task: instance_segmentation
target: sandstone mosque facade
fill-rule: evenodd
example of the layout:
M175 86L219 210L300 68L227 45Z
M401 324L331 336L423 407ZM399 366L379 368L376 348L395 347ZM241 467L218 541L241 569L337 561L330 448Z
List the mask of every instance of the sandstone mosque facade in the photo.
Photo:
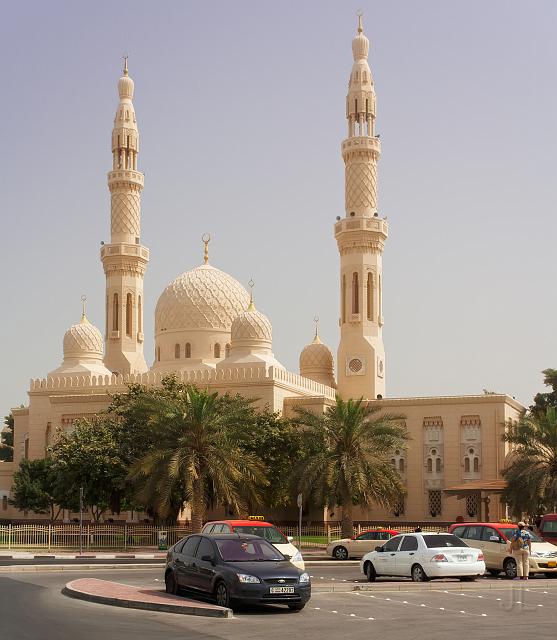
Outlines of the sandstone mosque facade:
M407 451L393 451L392 461L406 482L408 496L391 512L376 508L359 510L355 518L378 522L453 521L457 518L503 517L506 512L497 495L508 450L501 438L506 420L517 419L525 408L504 394L446 397L390 398L386 392L387 367L383 342L382 257L389 231L386 218L379 217L377 206L377 167L382 146L375 132L376 96L368 59L369 42L360 22L352 43L353 61L346 101L347 136L340 146L345 166L345 215L337 218L334 231L339 253L340 338L335 367L333 353L317 336L300 352L300 373L288 371L273 354L271 321L258 309L242 283L210 263L206 236L204 263L176 277L160 295L155 309L154 362L149 368L144 353L143 313L146 307L142 282L149 262L149 249L141 243L141 200L144 178L138 167L139 135L133 102L134 86L126 65L118 84L119 100L111 138L112 168L107 177L111 197L110 242L102 246L100 256L106 280L104 335L88 321L84 308L81 320L69 328L63 338L63 363L44 377L31 379L28 406L12 410L15 419L14 462L0 464L0 518L36 519L38 515L20 513L8 504L12 477L22 458L42 458L59 428L68 429L77 418L91 418L108 407L112 394L125 391L129 382L157 385L166 374L220 393L230 392L258 398L258 404L291 417L296 404L321 412L334 403L337 394L344 398L364 398L385 410L404 414L411 439ZM314 511L312 519L339 520L340 513Z

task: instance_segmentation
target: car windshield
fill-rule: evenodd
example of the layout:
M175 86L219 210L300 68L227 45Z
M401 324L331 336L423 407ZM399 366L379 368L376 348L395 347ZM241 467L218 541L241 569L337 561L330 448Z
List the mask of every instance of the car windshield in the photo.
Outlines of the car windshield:
M499 531L509 540L511 539L517 530L517 527L499 527ZM536 534L528 530L529 535L530 534L532 542L544 542Z
M427 535L423 536L424 542L428 548L435 548L458 547L467 547L468 545L463 541L459 538L451 534L440 534L436 535Z
M289 542L284 535L274 526L240 526L234 525L234 532L244 534L255 535L265 539L272 544L286 544Z
M551 533L557 532L557 520L545 520L543 524L543 532L546 533L552 532Z
M235 562L282 561L286 559L274 546L264 540L244 539L217 539L216 542L220 555L224 561Z

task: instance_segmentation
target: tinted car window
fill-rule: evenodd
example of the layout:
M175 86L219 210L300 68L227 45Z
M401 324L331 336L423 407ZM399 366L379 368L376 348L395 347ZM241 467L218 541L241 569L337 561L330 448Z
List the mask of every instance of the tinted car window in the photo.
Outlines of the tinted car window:
M452 532L452 533L458 537L463 537L464 532L466 528L465 526L458 526L460 527L455 527Z
M485 541L492 542L491 537L497 537L499 540L499 534L494 528L490 527L484 527L483 530L483 540Z
M238 533L253 535L263 538L273 544L286 544L289 542L279 530L272 526L235 526L234 531Z
M501 527L500 530L505 536L507 539L511 540L513 536L517 530L517 527L512 528L510 527ZM531 537L531 542L544 542L536 534L528 530Z
M188 539L186 538L184 538L176 543L174 546L174 551L178 553L181 553L186 540Z
M400 547L400 551L414 551L418 549L418 539L414 536L405 536Z
M212 533L220 533L227 532L227 530L225 530L225 525L221 524L215 524L212 529L211 532Z
M464 547L468 546L459 538L454 535L450 534L439 534L437 535L427 535L423 537L425 543L428 548L460 547Z
M375 532L367 532L360 535L355 539L360 540L373 540L377 539L377 533Z
M386 551L390 551L390 552L398 550L398 548L402 538L400 537L395 537L393 538L392 538L383 545L384 550Z
M184 546L181 551L182 554L189 556L194 556L197 546L199 542L200 538L199 536L191 536L186 539Z
M553 533L557 532L557 520L547 520L543 522L543 532L546 533Z
M238 539L232 539L222 540L217 539L216 543L220 554L224 561L239 562L250 562L268 560L272 560L276 561L285 560L284 556L271 544L262 539L257 540L251 539L246 540Z
M214 548L210 540L206 538L202 538L197 548L196 557L201 559L203 556L208 555L213 557L215 555Z
M462 537L467 539L478 540L482 540L483 526L468 526L465 533Z
M380 532L377 539L382 540L389 540L392 536L393 535L387 532Z

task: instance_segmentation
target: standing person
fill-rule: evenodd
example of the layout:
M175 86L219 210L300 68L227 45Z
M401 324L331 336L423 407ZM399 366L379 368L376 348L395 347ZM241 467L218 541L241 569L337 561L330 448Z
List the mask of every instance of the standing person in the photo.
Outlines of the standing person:
M529 575L529 560L531 552L531 543L532 537L530 533L527 529L525 523L521 521L518 524L518 528L513 535L511 541L511 550L517 561L517 569L518 575L516 579L527 580Z
M414 530L414 532L422 532L422 530L421 526L417 526Z

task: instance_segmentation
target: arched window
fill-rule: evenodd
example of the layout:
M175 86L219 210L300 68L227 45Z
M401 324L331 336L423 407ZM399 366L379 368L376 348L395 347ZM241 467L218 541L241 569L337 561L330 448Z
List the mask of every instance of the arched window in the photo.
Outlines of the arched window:
M157 346L156 349L156 360L160 362L161 357L160 352L160 346Z
M391 461L392 466L396 468L396 459L394 458L392 458Z
M474 457L473 462L473 468L474 472L479 472L479 459L478 457Z
M186 343L185 346L185 352L184 354L185 358L191 358L191 345L190 343Z
M428 473L432 473L433 471L433 461L431 457L430 456L427 460L427 471Z
M225 346L225 357L228 357L230 355L230 351L231 345L227 343Z
M132 294L128 293L126 297L126 335L131 337L132 333Z
M352 279L352 314L359 314L359 282L358 273L354 272Z
M180 345L178 342L176 345L175 343L175 359L179 359L181 354L181 350Z
M470 459L467 455L464 460L464 469L466 473L470 472Z
M216 358L220 358L221 356L221 347L219 343L216 343L214 347L214 357Z
M109 297L107 294L106 298L105 321L105 337L108 337L109 327Z
M118 295L116 292L113 297L113 331L118 331L119 329L119 306Z
M138 333L142 333L142 298L140 294L138 297Z
M402 473L406 472L405 471L405 462L404 458L400 458L399 463L399 471Z
M436 459L436 473L440 473L441 471L441 459L442 458L438 457Z
M373 274L370 272L368 272L367 279L367 319L372 321L373 317Z
M346 319L346 277L344 274L342 277L341 306L343 307L341 309L342 323L345 323Z

